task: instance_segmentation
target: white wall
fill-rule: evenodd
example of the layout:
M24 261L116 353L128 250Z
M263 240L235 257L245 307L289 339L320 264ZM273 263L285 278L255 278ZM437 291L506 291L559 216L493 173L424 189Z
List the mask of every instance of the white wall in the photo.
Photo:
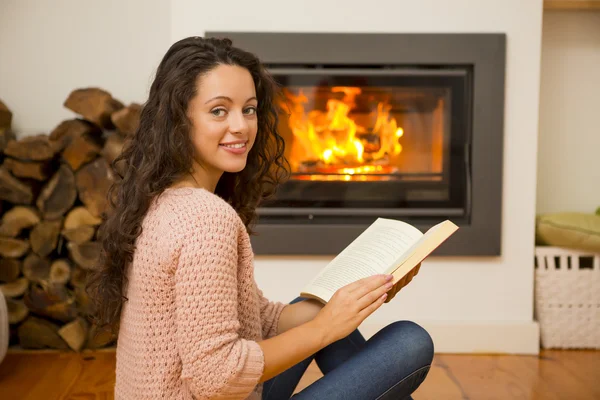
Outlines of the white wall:
M0 0L0 97L13 113L13 127L19 136L51 131L59 122L76 115L62 105L72 90L80 87L93 86L101 87L123 102L143 101L149 88L151 76L170 43L170 2L158 0L113 0L91 1L65 0Z
M342 7L330 2L307 0L300 2L260 1L201 2L193 0L151 1L136 0L89 2L68 1L56 2L3 0L0 12L0 96L14 112L14 126L25 134L51 130L59 121L72 115L61 106L70 90L79 86L99 85L123 101L144 101L152 73L170 43L189 35L201 35L208 30L333 32L507 32L507 59L503 213L503 255L498 258L437 258L425 262L418 277L391 302L374 314L365 325L365 331L399 319L412 319L424 324L432 330L438 351L485 351L536 352L538 343L532 311L533 283L533 251L541 28L542 0L482 0L475 2L468 0L428 0L414 1L382 0L367 4L362 0L346 0ZM255 279L272 300L289 301L329 261L330 257L257 257Z
M598 119L600 109L600 12L545 12L543 22L539 142L537 208L538 213L569 211L592 212L600 205L600 123Z
M503 205L503 256L499 258L448 258L431 260L424 263L419 276L389 304L383 307L369 319L371 324L384 324L397 319L413 319L431 326L438 324L454 326L464 323L476 326L490 324L532 326L533 276L532 262L534 229L541 28L542 1L490 0L473 2L469 0L378 1L367 4L362 0L346 0L342 6L315 0L288 3L272 0L260 2L230 1L226 13L218 2L197 2L193 0L173 1L172 18L172 41L191 35L201 35L206 31L221 31L382 32L507 32L507 63L504 174L505 183ZM302 286L327 263L330 257L258 257L256 264L257 281L271 298L284 301L294 298ZM522 349L521 344L514 343L503 347L502 328L494 331L500 338L476 337L471 349L489 351ZM535 335L528 335L528 350L536 346ZM444 341L448 350L463 348L454 343Z

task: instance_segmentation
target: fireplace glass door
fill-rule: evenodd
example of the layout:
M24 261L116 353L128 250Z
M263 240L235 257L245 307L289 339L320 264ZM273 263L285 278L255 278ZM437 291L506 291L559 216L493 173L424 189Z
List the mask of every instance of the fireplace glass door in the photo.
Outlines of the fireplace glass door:
M402 217L406 220L427 217L468 217L469 180L470 90L471 73L467 68L435 69L308 67L278 67L271 67L271 71L284 91L279 129L286 143L286 155L291 167L292 177L280 188L275 199L261 206L260 212L263 222L314 220L329 221L333 218L347 221L376 216Z

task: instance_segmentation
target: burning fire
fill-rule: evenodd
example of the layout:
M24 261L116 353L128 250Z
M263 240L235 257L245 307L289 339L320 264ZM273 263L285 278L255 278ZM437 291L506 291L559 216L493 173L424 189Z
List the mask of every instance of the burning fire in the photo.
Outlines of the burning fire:
M313 172L344 175L348 178L354 175L392 173L394 168L389 165L389 157L399 155L402 149L399 139L403 136L404 131L390 114L391 106L385 102L378 102L376 108L368 115L367 126L360 125L348 115L356 106L355 99L362 91L357 87L333 87L330 91L334 94L326 103L326 111L313 110L306 113L304 105L309 101L301 90L295 95L286 90L286 96L290 100L291 114L289 118L289 125L295 138L291 160L298 172Z

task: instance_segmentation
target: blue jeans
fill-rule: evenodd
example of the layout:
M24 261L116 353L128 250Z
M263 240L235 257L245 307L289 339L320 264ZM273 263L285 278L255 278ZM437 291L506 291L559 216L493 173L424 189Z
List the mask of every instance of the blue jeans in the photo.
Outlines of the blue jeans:
M410 321L399 321L386 326L367 341L357 329L348 336L327 346L311 356L264 383L262 400L283 400L287 399L302 400L308 399L349 400L388 400L411 399L411 395L424 380L427 375L434 356L434 347L431 337L422 327ZM292 396L299 381L314 358L324 376L300 392ZM291 304L305 299L297 298Z

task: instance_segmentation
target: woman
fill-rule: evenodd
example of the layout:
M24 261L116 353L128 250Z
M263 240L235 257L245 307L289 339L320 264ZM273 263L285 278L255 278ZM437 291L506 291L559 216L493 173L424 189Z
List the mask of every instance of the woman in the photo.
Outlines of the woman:
M98 323L119 327L115 395L116 399L288 399L313 357L326 376L297 395L293 399L406 399L425 378L433 356L433 345L427 333L414 323L402 322L391 324L366 342L356 328L384 302L386 292L396 293L385 276L373 276L339 290L328 305L298 298L289 305L267 300L255 284L249 235L259 202L274 190L288 168L283 156L283 141L277 130L277 86L255 56L231 46L231 41L193 37L174 43L162 60L141 115L140 127L120 158L115 161L124 173L111 192L112 209L100 232L103 251L101 263L89 286L96 302Z

